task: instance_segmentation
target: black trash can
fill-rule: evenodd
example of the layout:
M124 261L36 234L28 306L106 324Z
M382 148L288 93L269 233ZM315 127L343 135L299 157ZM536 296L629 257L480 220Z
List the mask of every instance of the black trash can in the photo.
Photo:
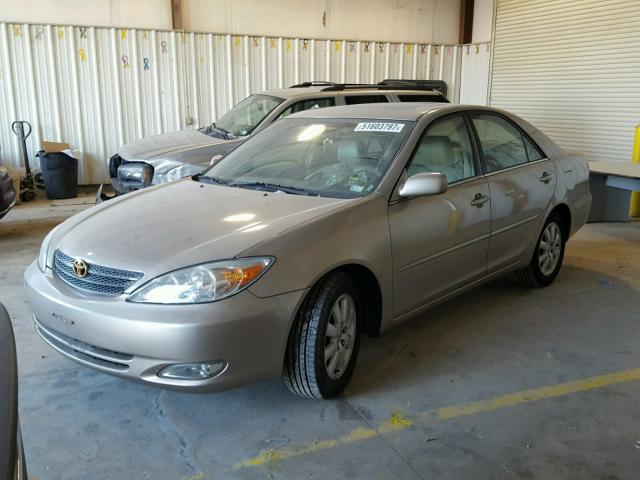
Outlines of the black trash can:
M62 152L53 152L47 153L42 151L38 153L40 160L40 165L44 181L46 195L48 199L63 199L74 198L77 196L78 174L78 160Z

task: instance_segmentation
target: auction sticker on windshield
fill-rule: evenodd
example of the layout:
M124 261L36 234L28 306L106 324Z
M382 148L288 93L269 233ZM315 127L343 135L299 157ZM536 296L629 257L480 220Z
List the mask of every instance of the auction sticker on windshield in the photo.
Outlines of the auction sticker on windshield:
M398 123L372 122L368 122L364 123L358 123L354 129L355 132L384 132L399 133L403 128L406 124Z

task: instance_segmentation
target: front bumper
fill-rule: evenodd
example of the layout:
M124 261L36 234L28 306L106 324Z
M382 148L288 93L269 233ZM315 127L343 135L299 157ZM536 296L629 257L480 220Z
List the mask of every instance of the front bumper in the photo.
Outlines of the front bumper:
M114 191L118 195L122 195L134 191L144 188L149 185L144 185L141 183L126 183L121 181L117 178L111 178L111 185Z
M116 178L110 178L111 186L114 193L113 195L109 195L103 192L104 184L101 184L98 190L96 197L96 205L106 201L128 193L133 192L146 187L149 185L135 184L125 184Z
M10 210L14 207L16 203L15 199L5 207L1 205L0 206L0 219L4 217L9 211Z
M55 275L41 273L35 262L26 269L25 280L28 300L32 310L36 329L45 341L64 355L80 363L108 373L168 388L197 392L215 392L247 384L257 380L278 377L281 373L290 326L305 291L301 290L267 298L259 298L246 290L237 295L218 302L196 305L167 305L137 304L124 301L126 296L114 297L85 296L64 284ZM178 363L206 362L221 360L228 362L226 368L215 377L204 380L178 380L159 377L157 373L166 366Z
M13 183L12 178L8 175L4 176L0 176L0 219L15 205L16 201L16 193L13 187Z

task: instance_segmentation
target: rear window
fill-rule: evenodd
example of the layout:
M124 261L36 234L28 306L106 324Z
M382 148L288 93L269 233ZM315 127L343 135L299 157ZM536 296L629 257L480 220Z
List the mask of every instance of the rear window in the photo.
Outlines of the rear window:
M443 97L439 95L428 95L412 94L402 95L402 94L397 96L401 102L446 102L447 100Z
M384 95L349 95L345 97L345 101L346 105L364 104L371 103L388 103L388 98Z
M538 148L525 136L523 136L528 157L529 162L540 160L546 157L542 154Z

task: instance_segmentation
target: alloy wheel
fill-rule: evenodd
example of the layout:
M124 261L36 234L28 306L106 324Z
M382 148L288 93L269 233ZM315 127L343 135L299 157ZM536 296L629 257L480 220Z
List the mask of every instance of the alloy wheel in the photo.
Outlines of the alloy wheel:
M336 300L331 310L331 314L328 322L325 336L324 357L325 368L330 379L335 380L339 379L347 369L353 350L356 334L357 320L355 302L351 295L343 292Z
M542 275L549 276L553 273L557 266L562 252L562 236L560 228L558 224L554 222L550 222L546 227L541 237L538 249L538 262Z

